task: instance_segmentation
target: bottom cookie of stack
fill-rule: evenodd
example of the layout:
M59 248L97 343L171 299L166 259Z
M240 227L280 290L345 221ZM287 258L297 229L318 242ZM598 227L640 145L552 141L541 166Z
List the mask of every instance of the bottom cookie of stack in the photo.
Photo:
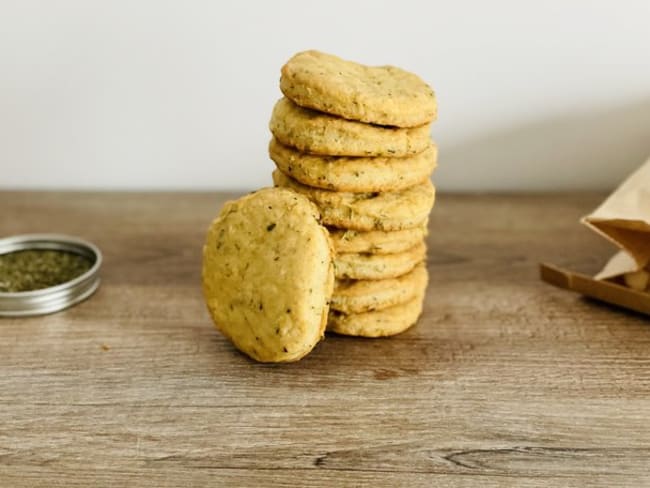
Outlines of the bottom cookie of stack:
M327 327L327 331L345 335L368 337L382 337L395 335L405 331L416 323L422 311L424 294L423 293L408 302L380 310L355 314L345 314L334 311L330 311Z
M416 323L422 311L424 296L428 281L428 274L424 263L420 263L411 271L397 278L378 280L337 280L330 307L327 330L338 334L367 337L376 337L396 335L406 330Z

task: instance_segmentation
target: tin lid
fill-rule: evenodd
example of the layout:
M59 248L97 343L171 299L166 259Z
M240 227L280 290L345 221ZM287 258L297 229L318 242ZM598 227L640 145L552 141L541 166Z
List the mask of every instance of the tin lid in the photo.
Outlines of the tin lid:
M92 295L100 284L99 271L102 261L101 251L91 243L76 237L56 234L31 234L16 236L0 239L0 256L20 251L43 250L61 251L80 255L90 260L90 268L75 278L57 285L28 291L12 292L0 292L0 316L23 316L47 314L62 310L82 301Z

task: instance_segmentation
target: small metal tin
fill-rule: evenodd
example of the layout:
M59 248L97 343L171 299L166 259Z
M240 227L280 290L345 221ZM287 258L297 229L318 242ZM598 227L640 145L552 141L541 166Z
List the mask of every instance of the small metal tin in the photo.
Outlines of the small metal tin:
M56 234L27 234L0 239L0 255L23 250L54 250L72 252L86 257L93 263L90 269L81 275L67 282L55 286L31 291L7 293L0 291L0 316L24 316L48 314L65 309L78 303L92 295L100 284L99 272L102 262L102 255L99 249L91 243L75 237Z

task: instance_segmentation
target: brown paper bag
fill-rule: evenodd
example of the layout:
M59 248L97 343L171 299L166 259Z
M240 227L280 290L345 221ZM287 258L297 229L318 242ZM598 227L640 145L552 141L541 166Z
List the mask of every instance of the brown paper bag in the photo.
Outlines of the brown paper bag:
M582 219L583 223L611 241L621 249L594 278L598 280L610 279L631 272L646 268L650 262L650 159L634 173L624 181L606 201L591 214Z
M549 264L540 264L540 275L543 280L555 286L574 291L599 300L650 315L650 294L646 291L637 291L625 285L630 276L626 274L650 268L650 158L618 188L606 201L591 214L582 219L583 223L615 244L621 249L594 278Z

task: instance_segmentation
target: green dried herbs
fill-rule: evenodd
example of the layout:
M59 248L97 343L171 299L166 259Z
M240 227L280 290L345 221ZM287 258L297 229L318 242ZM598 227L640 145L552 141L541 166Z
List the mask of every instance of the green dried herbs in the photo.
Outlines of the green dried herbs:
M0 255L0 292L23 292L37 290L58 285L74 279L89 270L92 266L92 261L86 257L72 252L53 250L22 250Z

